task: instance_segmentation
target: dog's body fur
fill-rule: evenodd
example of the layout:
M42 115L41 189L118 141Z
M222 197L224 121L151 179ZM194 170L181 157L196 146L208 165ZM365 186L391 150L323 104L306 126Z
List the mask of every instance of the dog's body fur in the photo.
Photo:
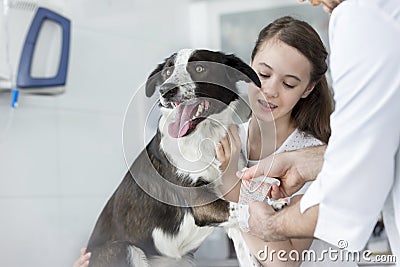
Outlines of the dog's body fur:
M258 77L250 67L234 56L205 50L182 50L167 59L152 72L146 85L146 96L151 96L157 88L161 95L162 112L157 133L134 162L125 177L104 208L97 222L89 242L87 250L92 252L90 266L173 266L192 266L191 252L200 246L201 242L210 234L215 226L229 225L230 203L218 197L216 189L221 173L219 167L220 163L215 159L215 146L226 134L226 127L243 119L247 119L250 111L246 104L238 96L235 85L240 80L260 85ZM196 112L199 116L193 116L186 128L177 122ZM218 69L225 65L235 69L235 73ZM206 63L218 63L220 66Z

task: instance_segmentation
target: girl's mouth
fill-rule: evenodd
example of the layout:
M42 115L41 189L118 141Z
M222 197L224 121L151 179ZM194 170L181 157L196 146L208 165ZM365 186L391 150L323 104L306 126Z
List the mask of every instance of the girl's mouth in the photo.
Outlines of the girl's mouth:
M259 103L262 109L268 112L271 112L275 110L278 106L274 104L267 102L266 101L262 99L258 99L258 103Z

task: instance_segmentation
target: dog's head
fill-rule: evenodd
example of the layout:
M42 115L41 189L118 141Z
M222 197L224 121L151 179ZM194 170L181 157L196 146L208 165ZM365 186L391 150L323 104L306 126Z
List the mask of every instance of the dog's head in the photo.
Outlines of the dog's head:
M236 85L237 81L252 82L260 88L261 84L256 73L245 63L234 55L227 55L223 53L206 50L196 50L184 49L170 56L151 73L146 84L146 96L151 97L157 89L160 95L160 104L163 110L163 114L173 117L170 121L168 127L168 132L171 137L180 138L188 135L195 129L198 124L211 115L220 113L228 106L239 98Z

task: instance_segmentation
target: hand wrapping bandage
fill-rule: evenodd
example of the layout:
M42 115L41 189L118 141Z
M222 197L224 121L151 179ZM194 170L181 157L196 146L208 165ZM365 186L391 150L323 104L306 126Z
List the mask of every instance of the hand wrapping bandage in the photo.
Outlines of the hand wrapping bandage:
M254 178L249 181L243 180L241 185L238 205L239 209L238 218L240 227L243 231L248 232L249 230L248 222L249 216L248 206L250 202L255 201L260 201L265 202L270 205L276 210L280 210L289 203L290 199L289 198L285 198L277 200L274 200L266 196L271 189L273 184L281 185L278 179L262 176L259 177Z

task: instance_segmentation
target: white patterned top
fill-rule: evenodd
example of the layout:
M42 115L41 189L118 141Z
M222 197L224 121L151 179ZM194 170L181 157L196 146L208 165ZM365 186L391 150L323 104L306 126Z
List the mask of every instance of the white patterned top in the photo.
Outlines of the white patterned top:
M323 142L311 135L296 129L293 132L273 154L278 154L284 152L296 150L308 147L323 145ZM245 267L249 267L251 266L258 267L262 266L254 256L250 252L240 232L241 231L227 231L234 244L236 253L240 266ZM303 267L318 266L333 266L337 265L344 266L358 266L354 263L334 262L327 260L329 261L317 262L303 262L301 266ZM246 158L248 154L247 152L248 126L248 122L239 126L239 133L242 143L242 151ZM314 239L311 245L310 249L318 253L329 249L329 247L335 248L336 247L320 240ZM312 182L308 182L297 192L294 195L304 194ZM254 166L259 161L249 160L247 159L248 167Z

